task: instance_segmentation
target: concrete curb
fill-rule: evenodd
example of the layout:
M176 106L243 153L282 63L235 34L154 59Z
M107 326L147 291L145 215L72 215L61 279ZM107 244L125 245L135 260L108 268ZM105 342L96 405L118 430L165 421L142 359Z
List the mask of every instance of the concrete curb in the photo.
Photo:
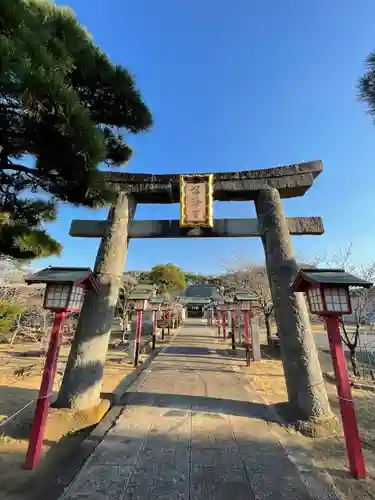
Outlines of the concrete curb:
M106 393L101 396L110 399L111 407L102 419L82 442L78 446L74 448L74 453L69 453L55 464L55 474L51 475L51 479L42 489L42 491L30 496L30 500L58 500L71 482L78 473L107 433L115 424L126 404L131 402L131 398L125 401L126 393L133 384L138 381L137 388L142 384L144 379L148 376L145 372L155 357L171 344L179 329L172 331L169 340L162 346L151 352L146 360L141 364L132 372L118 385L113 393Z

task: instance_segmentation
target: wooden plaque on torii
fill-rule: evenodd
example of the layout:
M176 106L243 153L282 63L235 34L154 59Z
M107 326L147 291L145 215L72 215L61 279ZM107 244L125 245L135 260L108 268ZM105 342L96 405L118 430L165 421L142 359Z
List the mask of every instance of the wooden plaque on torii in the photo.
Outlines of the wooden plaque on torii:
M213 227L213 174L194 174L192 175L180 175L180 226L193 228L196 227Z

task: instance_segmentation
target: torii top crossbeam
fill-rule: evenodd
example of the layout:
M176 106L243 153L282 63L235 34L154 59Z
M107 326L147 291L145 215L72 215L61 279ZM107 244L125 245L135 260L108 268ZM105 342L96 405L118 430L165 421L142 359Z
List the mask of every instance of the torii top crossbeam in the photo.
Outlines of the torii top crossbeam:
M315 179L323 170L322 161L318 160L293 165L259 170L251 170L235 172L215 173L213 184L213 199L220 201L247 201L256 199L259 191L269 188L274 188L278 190L282 198L287 198L303 196L312 185ZM172 203L180 203L180 174L156 174L138 173L108 172L103 174L108 182L117 184L123 189L131 194L138 203L155 203L159 204Z

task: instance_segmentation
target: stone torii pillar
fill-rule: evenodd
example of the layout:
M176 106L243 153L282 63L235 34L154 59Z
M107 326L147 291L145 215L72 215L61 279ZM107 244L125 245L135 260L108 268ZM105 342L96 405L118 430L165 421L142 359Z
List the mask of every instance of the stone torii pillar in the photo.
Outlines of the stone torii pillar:
M289 397L289 401L302 419L307 416L311 417L315 415L321 420L333 418L324 384L322 373L312 333L307 307L302 293L292 293L290 286L297 272L297 266L294 258L291 239L286 218L283 211L280 195L277 189L265 189L260 191L255 203L259 222L263 233L262 239L265 251L266 263L274 307L277 326L280 333L280 346Z
M105 233L102 237L94 268L94 272L100 288L98 294L89 292L85 299L71 347L67 364L57 400L55 406L83 410L97 406L100 402L100 395L105 361L111 329L111 325L114 317L127 254L128 242L128 223L134 217L136 205L133 199L124 191L120 191L114 204L109 211Z

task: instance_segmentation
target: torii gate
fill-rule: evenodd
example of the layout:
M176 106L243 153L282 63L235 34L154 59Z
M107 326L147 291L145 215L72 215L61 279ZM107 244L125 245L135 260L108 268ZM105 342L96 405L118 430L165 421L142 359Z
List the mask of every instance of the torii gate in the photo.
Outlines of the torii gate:
M213 227L181 227L179 220L133 220L137 203L163 204L180 202L180 184L181 174L168 174L102 173L108 182L115 185L118 193L116 201L110 209L106 221L73 220L69 235L76 237L102 238L93 270L101 287L99 295L88 294L83 307L59 395L59 405L66 407L87 408L95 405L99 400L101 381L112 321L116 309L117 298L126 260L129 238L223 237L261 237L264 245L266 263L278 329L281 334L281 351L290 402L302 418L314 416L331 416L317 354L312 335L307 309L303 295L291 293L290 286L297 272L290 235L321 235L324 231L321 217L285 217L280 199L303 196L313 184L315 179L323 170L321 160L261 170L208 174L193 174L212 176L212 195L214 200L225 201L255 201L257 219L213 219Z

